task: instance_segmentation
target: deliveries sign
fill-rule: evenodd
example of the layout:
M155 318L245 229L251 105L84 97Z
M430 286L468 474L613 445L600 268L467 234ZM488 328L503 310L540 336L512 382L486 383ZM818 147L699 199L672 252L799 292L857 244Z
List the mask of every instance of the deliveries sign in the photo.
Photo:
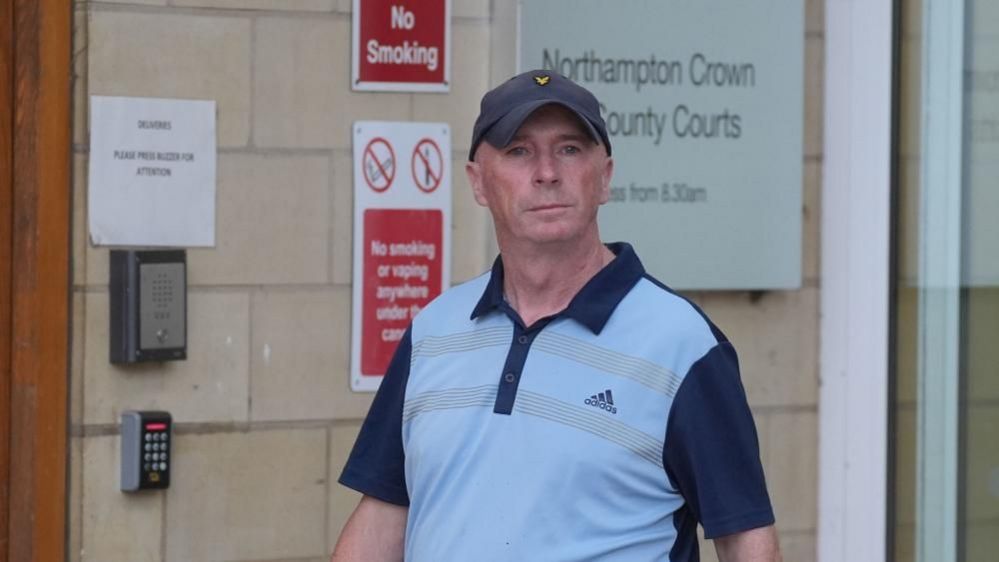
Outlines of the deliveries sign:
M354 0L353 7L352 84L354 90L445 92L449 90L450 0Z

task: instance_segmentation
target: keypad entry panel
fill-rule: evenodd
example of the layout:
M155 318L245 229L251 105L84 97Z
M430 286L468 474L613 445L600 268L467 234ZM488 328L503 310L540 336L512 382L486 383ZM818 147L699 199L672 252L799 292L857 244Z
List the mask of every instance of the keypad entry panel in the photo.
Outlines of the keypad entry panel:
M172 419L168 412L128 411L121 415L122 457L121 491L134 491L146 489L164 489L169 486L172 460Z

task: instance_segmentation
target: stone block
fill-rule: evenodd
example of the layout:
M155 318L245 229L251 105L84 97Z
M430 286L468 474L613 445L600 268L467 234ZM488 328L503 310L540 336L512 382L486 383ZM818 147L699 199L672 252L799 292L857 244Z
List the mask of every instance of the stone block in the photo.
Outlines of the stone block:
M337 0L201 0L171 0L174 6L232 9L237 10L260 10L294 12L302 11L309 12L331 12L335 10L337 5Z
M249 296L243 292L194 291L188 293L188 356L186 360L118 366L109 364L108 353L109 298L105 292L86 293L86 334L84 398L84 421L89 424L104 423L118 423L121 411L132 409L160 409L170 411L177 423L246 421L248 416Z
M823 38L811 36L805 39L804 79L805 83L803 132L804 136L804 155L812 157L821 156L823 152L824 116L824 51L825 43Z
M164 6L168 4L168 0L101 0L105 3L118 4L145 5L148 6Z
M72 85L73 98L72 112L73 144L79 146L86 146L89 141L88 117L89 113L87 92L88 88L87 73L89 53L88 47L89 33L89 11L86 4L74 6L73 18Z
M305 148L350 148L352 144L352 122L359 120L405 121L411 118L411 95L402 93L351 92L351 23L348 18L326 19L261 17L256 23L254 82L253 86L254 112L253 134L255 145L263 147Z
M82 543L79 549L79 561L84 562L126 561L135 562L160 562L161 546L163 525L162 510L163 494L127 494L120 492L120 439L116 436L86 437L83 442L82 491Z
M471 138L473 125L478 113L480 99L488 88L488 65L483 63L489 58L489 22L470 22L452 24L452 40L454 46L461 46L451 50L452 59L450 92L446 94L430 94L414 96L413 103L413 118L418 121L447 122L451 126L452 145L455 150L468 149Z
M452 0L452 18L490 18L490 13L489 0ZM352 13L353 0L337 0L337 11L343 13Z
M330 441L329 480L330 484L329 497L329 523L328 536L330 540L327 551L332 551L343 528L361 497L361 494L338 483L339 477L346 462L360 428L360 422L352 422L345 425L336 425L330 429Z
M295 558L284 558L263 560L256 558L231 561L225 561L228 562L329 562L330 558L328 555L325 555L321 557Z
M979 404L972 403L967 409L967 478L966 482L967 520L981 522L988 521L994 524L999 521L999 441L996 437L996 430L999 426L999 406L992 401Z
M227 154L219 158L219 181L217 199L216 248L189 250L189 279L192 284L270 284L323 283L327 281L329 233L329 158L325 156L300 156L269 154Z
M325 509L327 478L326 430L318 429L263 430L221 434L180 434L174 437L174 471L170 489L166 493L167 509L166 562L186 562L198 560L263 560L325 557Z
M781 531L814 531L816 527L818 478L817 458L818 442L817 416L815 412L778 412L768 412L766 422L767 444L764 458L764 468L778 526ZM790 561L798 558L785 557Z
M494 87L515 74L517 70L517 56L518 33L517 12L520 4L511 2L491 2L490 27L490 56L489 60L490 74L490 86Z
M83 420L83 396L85 347L86 305L86 295L79 291L72 291L71 339L70 350L69 410L69 417L70 427L81 427Z
M817 546L815 534L811 533L781 533L780 538L781 551L783 560L798 562L815 562L817 559ZM781 523L778 520L778 529Z
M88 72L89 94L215 100L217 104L217 138L220 146L245 146L249 138L250 116L250 19L241 17L224 17L188 14L173 14L95 10L91 12L88 47Z
M107 287L109 279L109 256L110 248L94 246L89 239L89 227L84 227L87 228L83 265L85 272L85 282L88 287ZM85 223L87 218L83 218ZM188 281L190 284L190 277Z
M83 437L69 437L70 456L68 469L69 481L67 509L68 513L67 550L69 562L80 562L82 554L83 536L82 520L83 516L83 470L82 466L83 456Z
M451 281L453 285L461 283L480 275L491 267L495 254L490 251L490 239L494 238L493 224L488 209L479 205L474 199L465 171L465 166L467 159L467 151L452 151L452 276Z
M73 286L78 287L85 285L87 280L86 271L88 253L87 194L88 154L74 153L72 157L73 167L72 250L72 280Z
M822 165L820 161L809 160L804 163L803 172L803 255L802 259L803 269L802 275L806 283L810 281L818 282L820 274L821 254L821 199Z
M330 278L333 283L339 285L348 285L352 284L353 266L353 218L354 214L353 201L353 159L351 150L336 150L332 157L332 204L331 267Z
M763 293L755 302L753 294L741 292L704 292L700 305L735 346L739 355L742 380L751 404L757 406L815 405L817 401L819 316L817 288L807 288L796 291L775 291Z
M351 291L349 287L292 291L272 290L255 294L252 303L253 338L251 368L252 420L361 419L367 413L373 393L352 393L349 388L350 308Z
M490 4L489 0L452 0L452 18L479 18L488 19L490 16ZM452 46L452 53L456 50ZM456 42L455 45L462 45ZM489 33L486 27L486 33Z

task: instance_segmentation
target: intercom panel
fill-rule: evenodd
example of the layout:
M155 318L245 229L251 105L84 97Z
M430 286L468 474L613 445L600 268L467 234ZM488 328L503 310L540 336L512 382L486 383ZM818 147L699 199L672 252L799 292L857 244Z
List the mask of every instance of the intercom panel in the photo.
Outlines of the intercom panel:
M182 250L111 250L109 287L111 304L110 357L112 363L142 362L186 359L186 253Z

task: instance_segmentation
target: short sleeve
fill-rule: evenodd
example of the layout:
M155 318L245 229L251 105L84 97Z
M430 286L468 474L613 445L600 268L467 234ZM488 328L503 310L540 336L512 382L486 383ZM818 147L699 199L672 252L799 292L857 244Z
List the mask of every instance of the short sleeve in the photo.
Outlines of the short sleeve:
M736 352L728 341L721 341L691 367L675 396L669 417L663 455L663 461L672 484L680 491L694 515L704 528L707 539L774 524L774 517L760 460L758 439L753 419L740 378Z
M396 505L409 506L409 499L405 479L405 456L402 441L402 414L411 356L411 331L407 330L400 342L375 397L346 464L339 479L340 483L361 493Z

